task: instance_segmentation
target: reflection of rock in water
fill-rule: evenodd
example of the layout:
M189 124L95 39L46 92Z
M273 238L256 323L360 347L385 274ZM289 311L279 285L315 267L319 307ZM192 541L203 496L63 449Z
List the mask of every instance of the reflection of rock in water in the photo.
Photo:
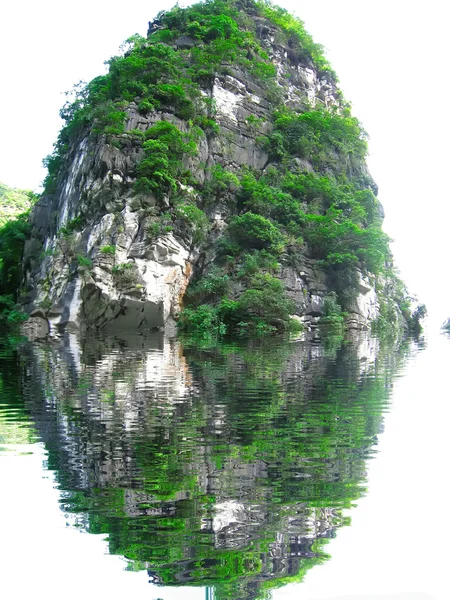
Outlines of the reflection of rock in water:
M399 352L381 352L378 344L365 339L338 349L302 343L270 342L249 347L226 346L207 350L184 349L179 341L156 336L151 338L84 340L80 345L73 335L52 346L28 345L24 371L24 387L29 409L49 452L49 467L56 470L65 510L76 515L76 522L90 531L108 533L111 553L122 554L148 570L155 583L215 585L218 598L257 598L261 584L299 576L323 557L323 545L345 521L340 512L362 493L365 473L364 463L376 440Z

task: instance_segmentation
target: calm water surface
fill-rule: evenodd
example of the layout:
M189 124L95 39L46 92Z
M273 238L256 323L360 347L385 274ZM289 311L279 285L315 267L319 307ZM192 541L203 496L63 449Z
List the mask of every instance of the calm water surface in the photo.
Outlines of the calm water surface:
M369 338L323 345L272 340L257 344L204 347L158 336L147 338L78 339L71 334L52 344L24 343L17 350L4 343L1 348L0 395L0 570L0 588L17 600L45 593L46 598L194 598L225 600L268 598L330 599L339 597L388 598L388 594L407 592L406 598L450 598L444 582L448 555L448 520L444 489L448 475L446 441L450 339L442 336L388 346Z

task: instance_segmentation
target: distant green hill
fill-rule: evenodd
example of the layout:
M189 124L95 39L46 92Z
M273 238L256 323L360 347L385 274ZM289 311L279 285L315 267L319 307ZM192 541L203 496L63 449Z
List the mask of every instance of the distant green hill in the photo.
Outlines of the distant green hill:
M0 183L0 329L16 325L22 321L24 317L16 305L18 288L20 277L20 262L23 252L24 244L29 232L29 211L33 203L37 200L38 196L29 190L19 190Z
M20 190L8 187L8 186L0 182L0 228L8 221L16 217L30 208L35 198L35 194L31 191L27 190Z

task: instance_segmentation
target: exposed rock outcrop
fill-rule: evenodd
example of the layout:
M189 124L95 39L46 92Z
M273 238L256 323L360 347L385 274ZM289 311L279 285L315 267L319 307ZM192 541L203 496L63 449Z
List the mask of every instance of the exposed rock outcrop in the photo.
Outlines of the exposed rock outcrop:
M158 101L159 107L142 107L141 97L121 103L124 118L122 131L99 130L96 120L82 126L68 140L62 155L62 163L54 178L54 189L43 196L34 209L32 237L26 242L24 264L23 304L30 313L38 307L45 311L51 330L112 327L153 329L173 325L181 311L185 292L192 278L208 272L217 257L216 241L223 236L231 217L243 210L232 186L219 192L212 186L213 172L217 166L239 178L246 172L265 174L275 167L274 152L260 140L273 133L273 111L281 106L297 115L318 108L337 114L344 109L341 95L330 73L317 65L308 53L281 35L282 27L263 15L254 13L252 17L253 35L262 49L259 56L249 49L246 60L231 62L225 58L210 79L200 80L197 96L193 95L197 122L215 121L214 129L196 130L196 152L183 154L180 172L189 173L189 177L175 176L176 188L162 185L152 193L137 186L148 152L142 142L159 122L172 124L187 137L192 130L192 122L168 101ZM274 275L283 282L287 297L292 300L296 317L311 325L323 314L324 299L334 285L323 259L319 259L307 244L300 243L295 264L281 256ZM351 328L364 329L379 315L379 298L374 288L374 279L366 269L356 266L358 283L345 308ZM189 34L189 28L173 40L163 43L190 64L196 50L207 47L199 34ZM195 224L179 207L179 196L190 206L197 203L208 219L201 236L196 235ZM291 168L297 173L313 173L318 170L307 157L292 156ZM147 47L158 34L171 28L166 16L162 15L150 26ZM259 65L274 66L277 72L268 84L265 77L250 75ZM368 181L366 188L376 189L363 163L357 167L359 177ZM238 282L233 288L237 299L246 286ZM326 207L312 208L309 200L308 211L321 215ZM321 172L334 177L331 166Z

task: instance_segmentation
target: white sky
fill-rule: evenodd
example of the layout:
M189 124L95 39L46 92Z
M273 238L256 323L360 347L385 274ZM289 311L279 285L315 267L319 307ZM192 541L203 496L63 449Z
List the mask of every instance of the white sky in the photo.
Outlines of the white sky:
M430 0L426 3L410 0L279 0L279 4L294 12L303 19L315 40L326 47L329 59L339 76L344 94L353 104L353 111L370 135L370 168L380 188L379 196L386 209L385 231L395 240L392 248L403 278L411 291L427 304L432 322L437 325L450 315L447 299L450 291L450 281L447 275L447 225L450 215L449 190L446 184L450 127L447 109L450 86L447 74L449 60L446 0ZM80 80L89 80L104 71L103 61L117 53L120 43L135 32L146 35L147 23L156 13L173 5L173 0L123 2L116 0L79 0L75 3L62 0L6 2L1 10L0 21L2 91L0 95L0 181L15 187L37 189L46 174L41 167L42 158L51 151L61 124L57 113L65 100L62 93Z

